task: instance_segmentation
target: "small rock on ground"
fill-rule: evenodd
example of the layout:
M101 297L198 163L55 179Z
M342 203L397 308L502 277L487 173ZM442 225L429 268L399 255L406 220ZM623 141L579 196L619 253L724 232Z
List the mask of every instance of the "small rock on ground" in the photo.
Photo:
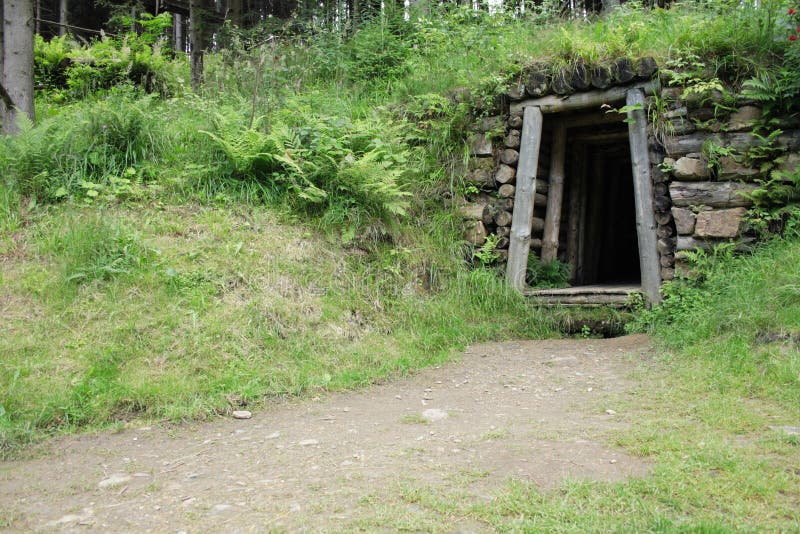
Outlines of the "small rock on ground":
M234 411L232 415L236 419L249 419L252 417L252 413L250 411L244 410L236 410L238 411Z
M130 481L132 477L122 474L112 474L112 475L104 479L98 483L98 488L103 489L111 488L117 486L124 484Z
M450 417L446 411L434 408L430 408L432 409L427 409L422 412L422 416L426 421L432 422L442 420Z

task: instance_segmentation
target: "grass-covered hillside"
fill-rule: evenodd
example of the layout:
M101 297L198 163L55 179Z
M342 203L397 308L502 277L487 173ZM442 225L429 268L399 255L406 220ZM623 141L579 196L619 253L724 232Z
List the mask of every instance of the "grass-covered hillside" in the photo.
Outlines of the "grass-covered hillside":
M0 454L17 453L32 440L57 432L124 423L133 418L176 420L210 417L242 404L257 406L273 397L324 389L352 388L446 360L458 348L473 341L556 335L565 311L541 311L507 288L496 272L460 241L460 221L451 207L467 191L459 173L466 156L467 129L477 116L491 113L502 89L526 63L545 62L554 66L649 55L687 80L712 80L759 89L762 100L788 110L800 92L800 46L791 39L787 5L712 2L646 10L629 3L602 19L561 20L545 11L519 19L464 8L410 19L390 15L370 22L353 35L324 32L282 36L267 42L248 34L234 35L226 47L207 56L204 89L190 91L188 61L162 48L145 34L81 44L67 37L37 44L37 123L0 142ZM639 403L656 414L618 442L663 464L651 481L615 489L582 487L567 496L577 509L517 486L498 507L471 512L494 524L550 529L559 518L591 529L610 520L605 507L627 510L637 498L652 512L641 526L654 530L681 529L670 517L703 517L697 510L712 509L708 532L725 531L721 506L710 492L667 497L668 485L694 477L681 458L691 447L687 437L707 432L749 433L764 427L768 416L751 412L746 399L761 399L781 422L800 422L800 267L800 239L790 223L785 235L745 258L699 256L698 280L669 284L664 306L638 316L632 328L653 332L666 351L667 384L677 387L685 420L660 419L666 390L652 387ZM767 514L770 505L786 510L800 487L797 476L734 459L724 497L738 499L730 514L756 528L754 517L776 527L798 525ZM797 440L771 438L762 444L774 457L797 461ZM761 468L776 487L736 493ZM658 425L669 420L675 441L664 441ZM524 523L542 513L542 523Z
M528 63L570 64L649 55L688 83L718 83L749 88L751 95L783 112L796 106L800 87L800 53L795 18L781 2L738 3L712 2L646 10L629 3L604 18L561 20L544 10L520 19L463 8L419 17L382 16L348 36L326 31L285 35L264 42L263 35L233 32L224 48L207 56L204 89L190 91L188 64L145 33L83 44L68 38L37 42L37 122L0 141L0 456L20 455L31 442L56 433L124 424L134 419L175 421L213 417L243 405L256 408L275 397L362 386L447 360L468 342L554 336L569 319L567 310L540 310L506 287L487 255L464 246L453 207L468 189L461 179L469 125L492 110L505 85ZM502 531L638 531L661 532L798 531L800 444L796 437L769 428L800 425L800 243L796 207L764 205L756 216L761 223L784 231L753 252L735 257L727 250L695 255L695 278L667 284L663 306L634 314L629 329L652 333L660 350L635 378L642 384L635 397L620 399L618 410L625 425L608 439L653 464L650 476L614 484L570 483L551 493L515 481L484 506L418 493L414 501L435 526L465 516ZM783 199L797 199L796 183L781 183Z

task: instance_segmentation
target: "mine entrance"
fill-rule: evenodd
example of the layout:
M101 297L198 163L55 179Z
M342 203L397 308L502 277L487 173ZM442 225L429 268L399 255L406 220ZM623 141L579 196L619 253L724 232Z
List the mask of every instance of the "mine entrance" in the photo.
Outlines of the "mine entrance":
M619 123L567 130L567 161L561 234L562 238L558 253L559 259L572 266L571 283L575 286L600 285L639 285L641 278L636 226L634 188L627 125Z
M559 303L582 304L607 304L624 300L632 292L642 292L647 305L660 302L660 273L647 136L647 118L644 110L645 92L654 90L658 85L643 85L560 97L552 95L511 104L510 113L522 112L522 127L506 275L510 286L526 291L525 275L530 249L536 245L532 235L536 226L542 230L540 259L545 262L558 258L572 266L572 288L549 290L528 290L526 294L545 300L551 296ZM544 218L536 220L537 176L541 174L544 182L546 172L546 207ZM606 113L625 101L625 113Z

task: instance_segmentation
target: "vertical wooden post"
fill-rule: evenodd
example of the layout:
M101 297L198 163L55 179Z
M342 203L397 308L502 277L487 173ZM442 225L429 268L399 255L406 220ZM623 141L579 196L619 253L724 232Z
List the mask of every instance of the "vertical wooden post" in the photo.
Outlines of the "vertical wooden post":
M573 158L570 166L569 187L569 199L567 233L567 260L571 268L570 281L573 285L577 283L579 249L580 243L580 226L583 220L581 212L581 199L583 195L585 160L587 156L586 146L573 147Z
M659 258L657 248L656 225L652 203L653 196L646 128L646 118L644 110L644 94L640 88L627 91L626 104L629 108L628 114L629 136L634 186L636 221L639 251L642 289L649 304L657 304L661 299L659 288L661 283Z
M174 48L176 52L184 53L186 51L185 46L184 33L183 28L184 22L183 17L180 13L176 13L173 18L174 30Z
M549 186L541 258L543 262L550 262L557 258L559 243L559 233L561 222L562 203L565 174L566 146L566 124L560 123L555 128L553 138L549 177Z
M514 207L510 235L509 256L507 264L507 281L513 287L521 291L525 288L525 282L531 237L531 227L534 205L534 199L539 153L543 123L543 117L541 111L538 107L526 107L524 111L520 153L517 171Z
M195 92L199 91L204 81L204 65L203 32L205 23L202 19L203 4L203 0L189 0L189 33L190 55L190 75L192 88Z

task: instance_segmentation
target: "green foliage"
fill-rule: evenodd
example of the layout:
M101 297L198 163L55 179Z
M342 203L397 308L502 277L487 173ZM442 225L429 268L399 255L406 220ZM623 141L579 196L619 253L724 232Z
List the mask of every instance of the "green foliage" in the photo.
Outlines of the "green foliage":
M125 186L146 180L147 169L164 155L170 142L164 116L159 116L163 106L151 97L139 97L135 92L123 89L113 91L108 98L92 102L86 102L67 109L63 114L45 119L35 128L28 124L18 136L4 139L0 147L0 167L7 178L12 178L22 194L36 196L44 200L56 201L72 196L96 197L102 189L109 188L106 192L123 194Z
M571 273L571 269L569 265L564 263L557 259L549 262L542 262L536 254L530 254L528 261L526 280L529 286L537 288L552 288L565 287L569 286L569 281Z
M267 134L256 128L241 130L217 120L217 133L206 132L227 156L235 175L242 179L264 181L297 206L323 215L323 219L332 224L358 229L376 220L391 225L407 212L409 194L403 187L404 166L410 155L399 136L399 128L367 121L351 122L299 111L303 116L291 119L304 125L295 127L276 122Z
M105 90L122 83L132 83L147 91L167 95L177 94L183 91L185 63L173 58L169 44L162 37L166 28L171 26L170 13L164 13L154 17L145 13L139 23L144 30L139 34L129 33L118 38L104 37L86 44L80 43L69 36L55 37L48 41L36 35L35 48L34 76L36 83L55 95L82 98L100 90Z
M692 277L678 276L675 280L666 282L662 285L661 290L663 299L661 304L649 310L641 310L639 317L627 326L632 331L650 331L658 325L668 325L683 320L687 317L698 314L703 310L708 311L709 294L707 285L709 280L716 280L722 270L732 261L734 249L733 244L719 244L709 252L701 249L694 251L686 252L686 258L693 273Z
M800 225L800 167L793 170L788 170L775 169L771 170L766 178L758 180L760 187L746 196L753 201L753 206L748 215L748 222L760 236L766 237L772 234L781 234L788 230L790 234L796 232ZM778 164L783 160L779 159Z
M154 251L141 243L134 232L123 226L105 221L101 213L93 218L77 218L67 221L67 228L61 230L57 229L51 234L44 236L41 249L61 261L63 268L63 280L67 283L82 284L98 280L109 280L117 276L130 273L145 266L153 257Z
M65 87L67 82L67 69L71 61L69 55L74 45L66 35L62 37L54 37L49 41L45 41L38 33L35 37L34 50L34 83L38 86L42 86L50 88Z
M495 234L490 234L486 239L483 245L474 252L474 256L480 263L484 267L488 266L496 262L500 258L500 254L497 252L496 248L500 238Z
M741 156L734 147L720 145L711 139L707 139L702 146L702 153L708 162L708 168L717 172L720 166L722 158L729 157L736 159L741 159Z
M764 68L752 78L744 82L742 94L761 103L768 118L788 113L800 106L800 45L795 42L789 45L782 57L780 65L770 68Z
M166 57L161 43L150 46L135 36L131 35L118 40L108 38L94 42L89 46L79 46L73 49L69 56L72 63L66 70L66 85L70 94L76 96L85 96L102 89L107 89L121 83L130 82L139 86L149 92L156 92L165 96L181 92L184 84L175 68L179 66Z
M374 83L380 83L390 79L402 77L408 70L409 66L405 63L412 50L413 26L402 18L402 13L382 15L374 19L359 29L348 42L344 49L347 59L347 70L352 80Z

